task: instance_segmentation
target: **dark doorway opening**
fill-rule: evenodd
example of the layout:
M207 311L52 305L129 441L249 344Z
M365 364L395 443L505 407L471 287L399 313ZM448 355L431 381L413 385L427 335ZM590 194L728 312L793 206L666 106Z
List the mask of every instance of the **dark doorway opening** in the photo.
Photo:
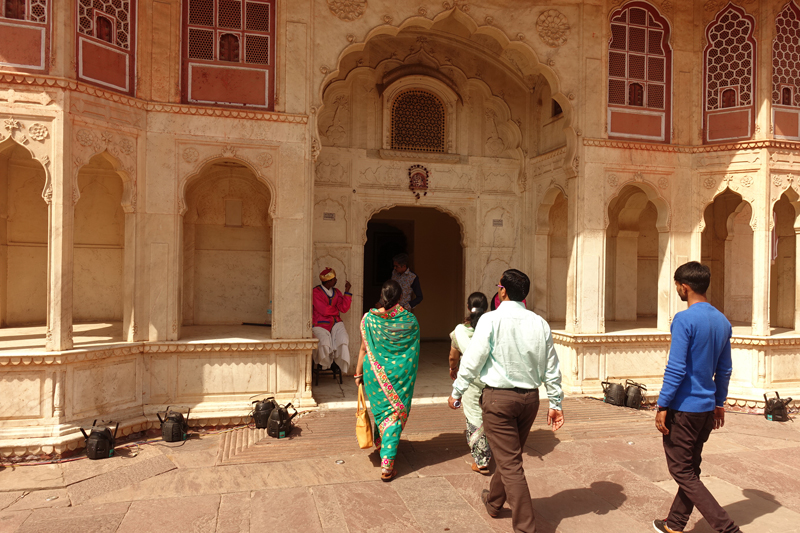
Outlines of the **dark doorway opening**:
M463 253L460 227L454 218L433 208L413 207L396 207L377 214L367 224L367 240L364 250L364 264L363 311L367 312L379 299L381 285L392 275L392 259L394 255L405 252L410 256L410 270L418 275L425 300L414 310L419 323L423 340L444 340L466 314L464 287Z

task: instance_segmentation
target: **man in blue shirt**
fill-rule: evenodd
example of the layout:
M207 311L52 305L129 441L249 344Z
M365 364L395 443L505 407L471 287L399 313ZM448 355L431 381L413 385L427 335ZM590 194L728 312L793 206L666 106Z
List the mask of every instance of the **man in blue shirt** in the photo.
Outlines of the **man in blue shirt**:
M740 530L699 479L702 449L712 430L724 426L724 407L732 370L731 347L732 327L724 315L707 302L706 294L711 275L708 267L693 261L680 266L675 273L674 278L678 295L690 306L674 316L671 327L672 336L669 357L658 402L658 412L655 419L656 427L663 435L663 444L670 473L680 487L666 520L653 520L654 530L663 533L679 533L683 531L695 506L714 530L723 533L739 533Z

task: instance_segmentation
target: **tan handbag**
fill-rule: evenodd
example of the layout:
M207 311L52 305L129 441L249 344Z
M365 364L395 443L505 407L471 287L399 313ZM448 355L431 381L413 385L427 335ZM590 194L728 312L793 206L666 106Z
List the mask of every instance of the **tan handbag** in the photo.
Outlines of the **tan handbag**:
M360 448L363 449L371 448L373 445L372 428L369 416L367 412L363 383L358 386L358 398L356 418L356 434Z

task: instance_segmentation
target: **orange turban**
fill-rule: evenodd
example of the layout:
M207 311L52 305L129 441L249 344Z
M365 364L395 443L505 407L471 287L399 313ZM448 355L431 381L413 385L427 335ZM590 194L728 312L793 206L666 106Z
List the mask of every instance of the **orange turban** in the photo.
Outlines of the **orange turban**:
M328 267L323 270L319 275L321 282L326 282L336 277L336 274L334 270Z

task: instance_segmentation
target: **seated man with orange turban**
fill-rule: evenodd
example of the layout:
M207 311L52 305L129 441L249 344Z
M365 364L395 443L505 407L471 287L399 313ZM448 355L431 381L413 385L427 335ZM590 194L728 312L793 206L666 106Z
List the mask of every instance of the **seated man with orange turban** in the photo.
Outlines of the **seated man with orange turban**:
M345 375L348 371L350 360L348 344L349 338L339 314L348 312L352 302L352 296L350 292L351 284L346 280L344 294L334 287L337 282L335 270L326 267L319 275L321 284L313 288L312 333L320 341L313 361L324 369L337 365Z

